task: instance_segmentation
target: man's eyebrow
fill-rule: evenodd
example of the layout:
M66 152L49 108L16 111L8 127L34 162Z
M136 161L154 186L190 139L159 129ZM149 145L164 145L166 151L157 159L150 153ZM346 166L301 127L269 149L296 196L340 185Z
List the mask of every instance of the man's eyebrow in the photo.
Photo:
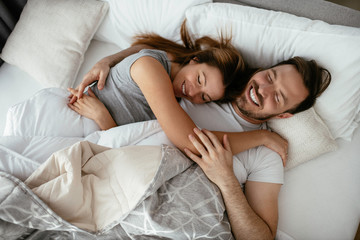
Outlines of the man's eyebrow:
M284 100L284 105L286 105L288 101L287 97L285 96L281 90L280 89L280 93L282 97Z
M286 98L286 94L285 96L281 90L280 91L279 90L280 94L284 100L284 104L285 106L288 101L287 96ZM277 80L277 71L275 69L271 69L272 72L274 76L274 79Z
M273 73L275 81L277 78L277 71L275 69L271 68L271 72Z

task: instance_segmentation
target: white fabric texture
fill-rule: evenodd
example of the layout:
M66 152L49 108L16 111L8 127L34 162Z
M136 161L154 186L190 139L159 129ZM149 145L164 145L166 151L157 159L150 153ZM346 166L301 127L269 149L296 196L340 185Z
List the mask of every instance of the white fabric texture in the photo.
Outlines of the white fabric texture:
M166 0L157 1L159 0L107 0L110 6L109 11L103 22L94 36L95 39L116 44L121 48L126 48L130 46L133 41L133 37L138 34L154 32L166 38L172 39L176 41L180 41L180 27L184 19L186 9L193 6L205 3L209 3L213 0L184 0L180 1Z
M108 4L104 2L92 0L60 0L56 1L46 0L28 0L23 10L20 18L13 31L9 37L1 53L1 58L6 62L15 65L26 72L43 85L47 87L71 87L76 77L84 57L84 53L88 47L90 42L103 19L108 9Z
M289 146L288 151L288 158L285 170L288 170L299 165L300 164L308 161L328 152L337 150L337 144L327 127L322 120L317 114L313 108L311 108L303 112L296 114L292 117L284 119L273 119L267 122L269 127L288 141Z
M100 129L95 122L78 114L67 106L69 93L65 90L60 88L47 88L39 91L35 95L28 99L11 107L8 111L4 132L4 136L50 136L73 137L84 137L95 131L100 130Z
M218 37L218 33L231 34L233 43L241 52L251 66L269 67L281 61L295 56L299 56L309 59L313 59L331 72L332 82L323 95L319 97L314 108L329 128L334 138L341 138L350 140L359 122L355 120L360 110L360 53L359 49L360 35L360 29L342 26L330 25L321 21L316 21L284 13L237 5L229 4L214 3L196 6L187 10L186 15L189 32L199 36L207 35Z

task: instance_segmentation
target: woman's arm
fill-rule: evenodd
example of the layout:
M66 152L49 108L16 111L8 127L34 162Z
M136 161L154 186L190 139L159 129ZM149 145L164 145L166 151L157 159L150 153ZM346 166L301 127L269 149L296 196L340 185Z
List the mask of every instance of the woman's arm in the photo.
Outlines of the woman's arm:
M193 121L177 102L175 97L171 80L168 74L162 65L158 61L151 57L142 57L133 63L130 71L133 79L136 82L143 93L148 103L164 131L170 140L182 151L186 148L197 154L199 153L188 138L188 135L193 133L193 129L196 127ZM234 133L229 134L229 137L232 147L234 147L234 153L238 153L247 149L272 142L276 137L282 141L280 142L287 142L279 136L275 136L274 133L264 130L250 132ZM223 139L224 132L216 132L218 138ZM280 143L276 145L282 145Z
M187 147L195 151L195 149L189 141L187 137L195 126L194 122L191 119L178 103L175 97L172 83L168 74L161 63L154 58L146 56L147 57L142 57L135 61L131 67L130 74L141 90L145 97L149 105L165 133L175 146L182 150Z
M235 132L230 132L210 131L216 135L219 140L223 139L225 133L227 135L231 146L232 152L235 154L239 153L251 148L263 145L278 153L281 157L283 161L283 165L285 166L287 160L288 142L278 134L274 132L271 132L267 130L253 130L255 131Z

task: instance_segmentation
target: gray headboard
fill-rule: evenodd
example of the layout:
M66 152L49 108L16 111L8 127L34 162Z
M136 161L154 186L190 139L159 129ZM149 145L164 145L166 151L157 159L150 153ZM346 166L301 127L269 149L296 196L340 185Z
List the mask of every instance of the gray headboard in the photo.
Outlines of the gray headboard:
M224 2L244 5L285 12L315 20L321 20L326 22L330 24L342 25L360 28L360 11L356 10L323 0L214 0L214 2Z

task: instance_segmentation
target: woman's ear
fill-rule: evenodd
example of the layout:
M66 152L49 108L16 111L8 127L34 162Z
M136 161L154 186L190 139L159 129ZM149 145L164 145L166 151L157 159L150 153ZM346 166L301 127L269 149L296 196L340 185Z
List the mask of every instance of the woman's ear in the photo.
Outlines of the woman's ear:
M198 63L199 61L198 57L193 57L190 61L190 63L194 64L192 63Z

